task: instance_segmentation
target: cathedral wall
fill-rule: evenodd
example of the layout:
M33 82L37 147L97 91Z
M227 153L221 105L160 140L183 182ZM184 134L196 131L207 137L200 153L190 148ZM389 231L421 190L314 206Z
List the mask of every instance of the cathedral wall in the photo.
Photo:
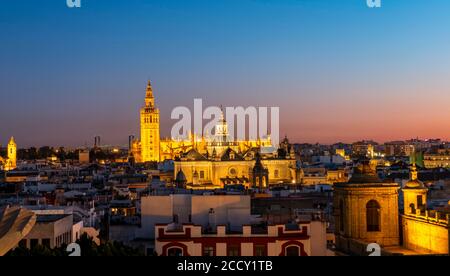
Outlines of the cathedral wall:
M245 160L241 161L183 161L175 162L174 171L175 176L181 168L186 177L188 183L193 183L193 174L195 170L200 175L201 170L204 177L199 179L200 183L211 183L215 185L222 185L221 178L246 177L251 183L251 171L254 165L255 160ZM262 160L262 164L269 169L269 180L271 184L275 184L279 182L290 182L295 179L295 169L293 172L290 167L295 168L295 160L289 160ZM276 171L278 171L278 177L275 177Z
M403 245L409 249L421 251L425 251L426 253L443 254L449 254L449 228L429 222L423 221L419 219L412 217L406 216L402 216Z

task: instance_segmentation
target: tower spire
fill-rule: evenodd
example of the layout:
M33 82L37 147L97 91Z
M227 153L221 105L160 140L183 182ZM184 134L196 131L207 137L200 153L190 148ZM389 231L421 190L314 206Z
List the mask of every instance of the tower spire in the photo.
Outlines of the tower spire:
M417 167L415 163L413 163L410 173L410 177L412 181L414 181L418 180L418 172Z
M145 105L147 107L151 107L151 108L155 106L155 102L151 82L152 81L148 80L147 88L146 88Z
M153 98L153 92L151 82L149 79L148 82L146 92L146 97Z

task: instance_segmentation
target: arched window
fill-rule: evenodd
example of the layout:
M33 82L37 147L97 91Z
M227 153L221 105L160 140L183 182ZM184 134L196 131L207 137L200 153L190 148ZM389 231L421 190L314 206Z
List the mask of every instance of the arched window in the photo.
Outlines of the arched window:
M381 219L381 214L380 209L381 209L379 204L376 200L372 200L367 203L366 208L367 229L368 232L376 232L381 231L381 225L380 227Z
M300 248L297 246L288 246L286 249L286 256L300 256Z
M172 247L168 249L167 254L169 256L174 257L178 257L183 256L183 250L181 248L177 247Z

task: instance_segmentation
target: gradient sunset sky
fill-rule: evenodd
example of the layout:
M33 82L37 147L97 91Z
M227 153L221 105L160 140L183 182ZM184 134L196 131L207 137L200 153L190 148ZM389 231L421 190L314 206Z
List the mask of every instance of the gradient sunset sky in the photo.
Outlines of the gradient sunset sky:
M382 0L382 9L369 9L364 0L82 0L82 9L68 9L65 0L2 0L0 5L0 144L5 145L13 134L20 147L49 145L54 146L80 146L93 143L93 136L100 135L104 144L126 144L128 135L139 135L139 109L142 105L147 79L151 79L158 106L161 110L161 128L163 136L168 136L174 122L170 118L171 109L181 105L193 108L193 98L203 98L205 105L244 106L280 106L281 135L287 134L292 142L352 142L362 139L373 139L379 142L417 137L450 139L450 0Z

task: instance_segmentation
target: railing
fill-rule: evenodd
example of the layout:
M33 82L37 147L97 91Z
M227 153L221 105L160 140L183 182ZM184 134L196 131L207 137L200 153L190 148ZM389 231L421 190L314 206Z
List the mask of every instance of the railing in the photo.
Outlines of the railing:
M433 210L425 210L427 211L416 210L416 212L417 213L409 215L419 219L428 222L438 224L444 226L450 226L450 214L445 213Z

